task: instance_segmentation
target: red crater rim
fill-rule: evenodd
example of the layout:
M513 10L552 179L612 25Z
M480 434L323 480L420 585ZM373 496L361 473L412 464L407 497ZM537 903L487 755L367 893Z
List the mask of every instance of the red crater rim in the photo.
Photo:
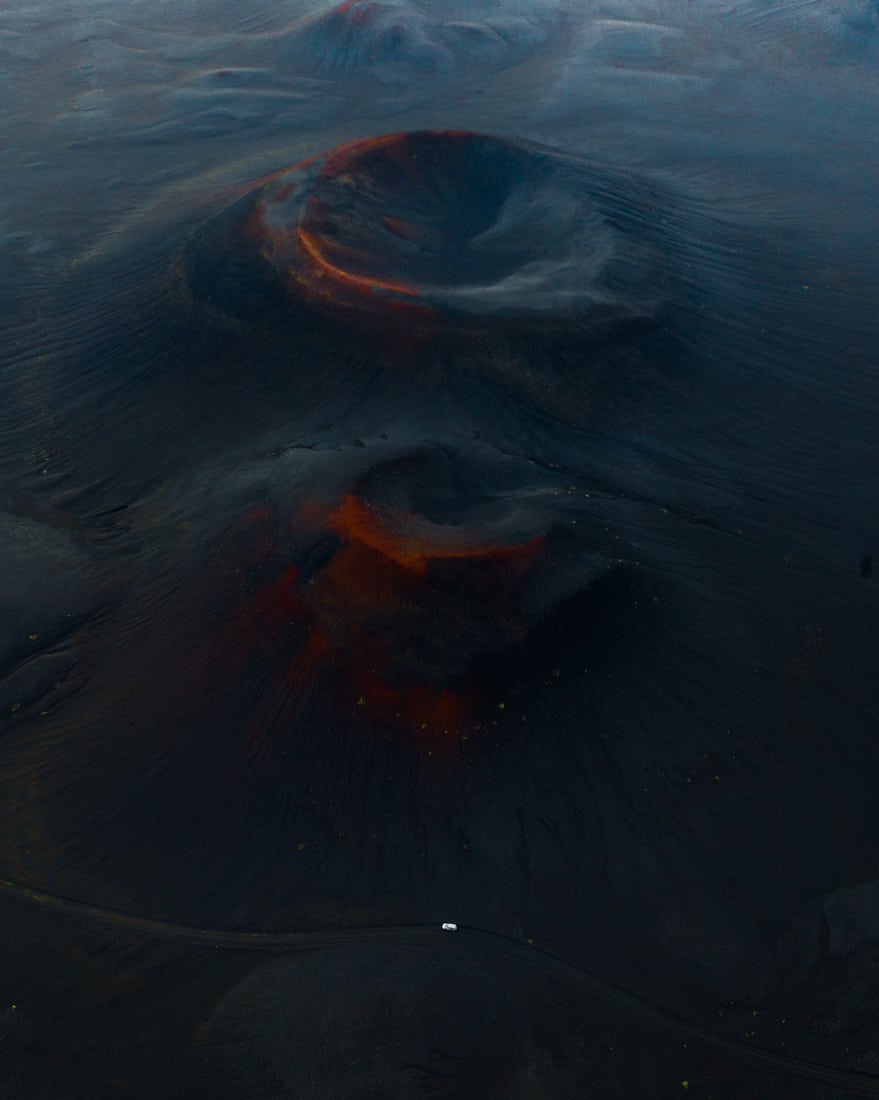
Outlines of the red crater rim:
M478 678L472 674L480 662L528 635L532 619L523 606L524 591L546 557L546 537L537 535L515 542L491 542L472 532L446 527L410 510L379 504L351 491L329 507L305 504L290 523L298 529L332 533L336 547L319 569L307 574L291 563L247 600L251 625L275 657L289 645L287 678L291 691L301 691L322 669L334 671L342 696L357 701L357 714L399 719L412 728L448 732L458 731L486 708ZM261 543L272 527L270 514L254 515L253 528Z
M589 312L642 312L638 299L645 271L641 246L622 231L592 173L576 160L523 142L455 129L395 133L352 141L266 177L246 197L208 226L190 253L190 264L213 303L254 295L254 286L267 287L291 301L338 311L459 318L567 318Z

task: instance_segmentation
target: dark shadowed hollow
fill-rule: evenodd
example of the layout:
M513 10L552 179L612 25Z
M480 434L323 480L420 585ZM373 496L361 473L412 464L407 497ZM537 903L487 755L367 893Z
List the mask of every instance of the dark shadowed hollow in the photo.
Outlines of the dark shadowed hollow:
M820 1100L879 1095L879 735L875 555L879 552L876 189L879 11L869 0L676 4L664 0L280 3L82 1L0 10L3 192L0 215L0 1096L23 1100L126 1098L468 1100L676 1097Z

